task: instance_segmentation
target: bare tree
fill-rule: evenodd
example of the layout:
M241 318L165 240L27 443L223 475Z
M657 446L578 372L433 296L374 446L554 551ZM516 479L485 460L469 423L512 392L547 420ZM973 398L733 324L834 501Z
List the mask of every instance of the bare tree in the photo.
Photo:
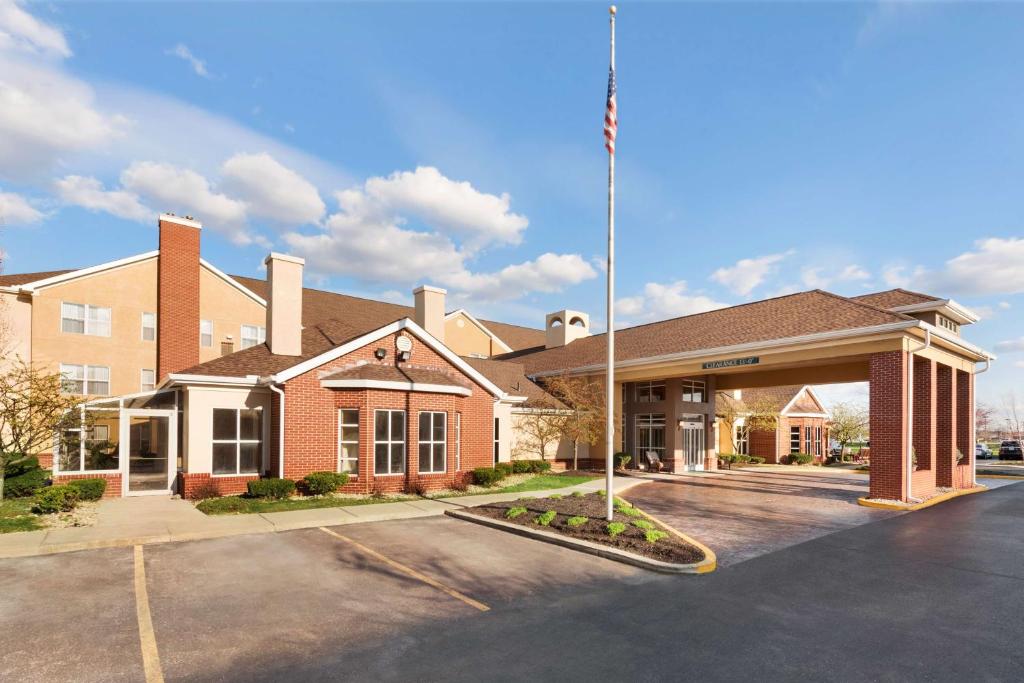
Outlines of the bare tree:
M1012 390L1003 396L1003 415L1010 438L1020 441L1022 433L1024 430L1024 406L1020 405L1016 392Z
M867 438L869 423L869 413L864 407L858 404L846 403L837 403L832 407L829 423L829 432L831 436L840 446L840 456L841 458L848 444L862 441Z
M749 442L750 433L757 431L773 431L777 429L779 421L779 406L769 398L765 397L756 398L748 402L727 398L716 402L716 413L723 421L728 431L733 453L739 454L739 444L744 441Z
M996 427L996 420L997 412L995 408L986 403L978 402L975 411L975 427L977 435L985 434L987 438Z
M563 436L573 442L573 470L578 469L578 447L581 442L593 446L597 445L603 433L605 425L605 403L604 388L600 383L581 378L575 378L564 375L549 379L545 384L545 388L554 396L565 405L567 411L562 424Z
M517 434L513 456L517 458L536 458L545 460L553 445L556 449L565 432L565 424L568 418L568 412L556 406L553 401L537 401L513 414L513 420Z

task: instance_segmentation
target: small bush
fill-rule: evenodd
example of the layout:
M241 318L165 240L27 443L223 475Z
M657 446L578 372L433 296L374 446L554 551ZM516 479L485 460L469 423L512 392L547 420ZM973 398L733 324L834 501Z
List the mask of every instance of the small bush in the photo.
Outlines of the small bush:
M596 494L602 497L606 497L607 493L605 489L601 489L597 491L596 490Z
M304 487L309 494L317 496L324 495L332 493L348 482L349 475L346 473L339 473L327 471L320 471L310 473L303 478Z
M572 528L577 528L587 523L588 518L584 516L574 516L567 519L566 524Z
M759 456L749 456L749 461L753 464L764 464L767 460L763 457Z
M481 467L473 470L473 480L476 485L487 487L491 487L498 483L504 476L500 471L492 467Z
M193 500L205 500L219 497L220 493L216 483L211 479L207 479L202 481L194 488L189 492L187 497Z
M571 497L579 498L584 497L585 494L581 491L574 491L571 495L573 496Z
M36 493L32 511L38 514L46 514L70 511L76 507L78 500L78 491L69 485L56 485L43 488Z
M531 460L516 460L512 462L513 473L532 473L539 474L551 471L551 463L547 461L538 459Z
M500 462L495 464L494 468L501 473L503 477L513 474L514 469L512 464L508 462Z
M289 479L273 478L265 478L247 482L248 495L251 497L273 499L286 499L294 493L296 486L295 482Z
M26 471L18 475L6 478L4 485L4 493L5 497L17 498L31 496L44 487L51 474L49 470L35 469Z
M508 509L505 514L505 518L512 519L519 517L527 512L527 508L521 506L517 506Z
M469 485L466 479L460 477L453 482L451 486L451 489L458 492L464 492L468 490Z
M408 493L421 497L423 497L426 495L427 491L425 484L418 480L417 481L413 481L408 484L406 489Z
M613 499L613 507L616 509L626 508L631 507L631 504L616 495Z
M89 479L80 479L68 481L66 485L75 489L78 495L78 500L83 501L96 501L102 498L107 486L107 481L102 478L91 478Z
M527 473L531 472L531 466L530 461L526 460L514 460L510 463L512 467L512 472L515 474L520 474Z
M543 513L537 517L534 521L538 524L544 526L549 526L551 522L555 519L557 513L553 510L548 510Z
M624 523L618 522L611 522L606 525L606 533L613 538L618 535L625 531L627 527Z
M796 453L788 455L788 463L792 465L806 465L811 463L814 458L812 454Z
M624 452L617 452L614 457L619 469L625 469L632 460L632 456L628 453Z
M647 542L653 544L660 540L668 535L666 532L658 530L649 530L645 532L645 538Z
M632 525L643 530L651 530L656 528L652 522L642 519L632 521Z
M632 518L638 518L644 516L637 508L631 507L621 507L617 508L617 512Z
M373 485L371 492L371 497L375 499L383 499L386 495L385 491L379 483Z
M199 511L209 515L214 514L227 514L247 512L249 506L247 501L239 496L229 496L221 498L214 497L203 500L198 503L196 507Z
M564 494L556 493L552 494L551 493L548 497L551 499L562 499L564 496Z
M5 469L5 478L9 479L33 471L39 470L40 468L38 457L34 456L30 456L15 464L9 464Z

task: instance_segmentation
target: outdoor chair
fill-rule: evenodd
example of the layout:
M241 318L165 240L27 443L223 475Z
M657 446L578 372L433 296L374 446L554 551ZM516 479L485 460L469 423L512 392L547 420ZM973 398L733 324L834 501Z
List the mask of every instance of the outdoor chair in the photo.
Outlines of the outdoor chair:
M645 457L647 461L649 471L653 471L660 472L665 467L658 454L654 451L645 451Z

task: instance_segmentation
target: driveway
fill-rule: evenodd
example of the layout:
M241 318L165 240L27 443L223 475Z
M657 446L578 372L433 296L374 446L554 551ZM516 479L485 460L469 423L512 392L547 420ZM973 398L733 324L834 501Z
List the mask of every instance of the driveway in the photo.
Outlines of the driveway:
M727 566L831 533L905 513L869 508L859 505L856 500L868 493L868 478L862 475L807 472L795 473L749 469L685 475L662 475L650 483L635 488L623 494L629 501L680 530L697 538L715 551L721 566Z

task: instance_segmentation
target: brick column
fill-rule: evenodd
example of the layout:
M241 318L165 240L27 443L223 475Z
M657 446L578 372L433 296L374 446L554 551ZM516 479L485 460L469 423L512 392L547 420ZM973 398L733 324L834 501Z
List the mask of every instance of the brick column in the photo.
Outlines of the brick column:
M902 351L872 353L869 364L870 398L870 497L894 500L907 500L906 471L907 383L908 355Z
M974 378L973 374L957 369L956 374L957 392L956 409L956 448L965 457L960 463L954 465L958 471L954 479L954 485L958 488L970 488L973 484L972 477L970 469L975 457L974 406ZM957 457L954 451L954 459Z
M930 359L921 357L914 357L913 419L913 446L919 470L933 470L935 465L936 441L936 362Z
M936 400L937 404L936 437L936 487L952 487L956 456L955 451L957 440L957 391L956 387L957 381L956 371L952 367L938 364L936 376Z
M158 383L170 374L190 367L199 363L200 286L200 223L169 215L161 215L159 220L157 378Z

